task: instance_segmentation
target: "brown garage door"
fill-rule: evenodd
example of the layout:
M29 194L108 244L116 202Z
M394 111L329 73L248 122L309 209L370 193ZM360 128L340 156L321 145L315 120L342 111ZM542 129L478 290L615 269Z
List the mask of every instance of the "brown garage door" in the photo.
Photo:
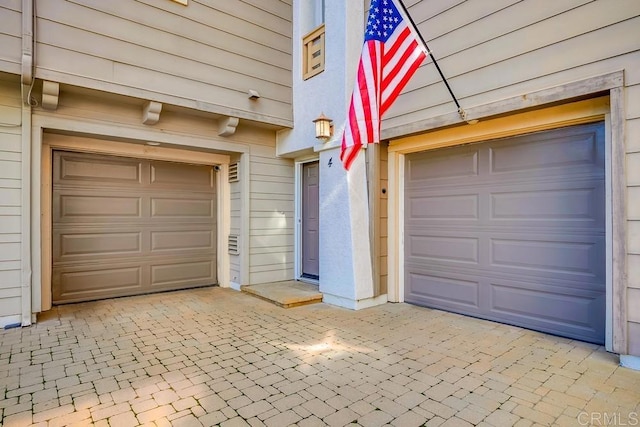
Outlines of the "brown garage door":
M605 320L605 266L604 125L600 123L568 128L454 148L407 155L405 175L405 300L412 303L456 312L592 342L603 343Z
M212 166L197 165L55 151L53 158L53 241L52 290L54 303L66 303L216 284L216 209L215 176Z

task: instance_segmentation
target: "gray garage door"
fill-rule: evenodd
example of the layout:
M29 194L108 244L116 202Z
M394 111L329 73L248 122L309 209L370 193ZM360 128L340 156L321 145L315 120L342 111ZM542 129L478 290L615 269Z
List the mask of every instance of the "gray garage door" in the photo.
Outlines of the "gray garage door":
M64 152L54 152L53 169L53 192L52 289L54 303L74 302L216 284L216 208L215 177L212 167L118 157Z
M511 324L590 342L603 343L605 322L605 264L604 125L600 123L561 129L460 147L416 153L407 156L405 175L405 301L417 304Z

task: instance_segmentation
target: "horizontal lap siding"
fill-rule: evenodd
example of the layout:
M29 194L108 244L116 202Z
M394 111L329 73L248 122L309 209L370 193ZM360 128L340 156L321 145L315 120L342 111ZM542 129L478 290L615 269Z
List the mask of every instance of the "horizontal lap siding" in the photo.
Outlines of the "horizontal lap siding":
M19 0L0 0L0 71L12 73L20 73L21 67L21 39L22 25L21 4Z
M409 9L463 108L473 106L624 68L637 74L640 31L640 3L633 0L612 1L608 0L594 2L573 0L548 3L543 9L535 2L483 2L479 0L468 0L432 17L427 11L437 7L435 0L424 0ZM404 92L389 112L383 125L391 127L455 111L455 107L432 62L427 60L411 80Z
M20 127L21 115L19 82L11 82L0 80L0 317L19 315L21 306L20 270L21 238L21 144Z
M36 74L42 78L163 101L164 95L203 104L196 107L215 112L217 108L228 108L262 117L264 121L291 121L291 6L276 0L270 0L263 5L240 1L191 0L186 7L170 1L154 1L50 0L38 3L38 49ZM256 89L262 95L259 102L251 102L246 94L249 89Z
M289 280L293 278L294 255L294 171L293 162L289 159L275 159L275 146L256 146L252 148L251 163L250 218L250 284Z

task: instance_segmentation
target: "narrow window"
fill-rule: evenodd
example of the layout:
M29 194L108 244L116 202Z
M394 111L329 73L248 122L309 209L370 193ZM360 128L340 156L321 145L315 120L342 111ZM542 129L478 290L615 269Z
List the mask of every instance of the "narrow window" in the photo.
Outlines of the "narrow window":
M303 38L303 78L305 80L318 74L324 70L325 60L325 27L323 23L322 25L314 30Z
M308 34L303 37L303 47L302 51L303 57L303 78L305 80L318 74L324 70L325 62L325 0L312 0L311 10L307 10L311 17L311 22L314 28Z

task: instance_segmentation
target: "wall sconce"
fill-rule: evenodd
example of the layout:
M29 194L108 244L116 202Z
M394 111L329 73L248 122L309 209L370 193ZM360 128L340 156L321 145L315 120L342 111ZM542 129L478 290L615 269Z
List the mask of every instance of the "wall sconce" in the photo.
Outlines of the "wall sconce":
M333 134L333 123L331 119L326 117L322 112L319 117L312 121L315 125L315 134L316 138L325 141L325 142L331 138Z

